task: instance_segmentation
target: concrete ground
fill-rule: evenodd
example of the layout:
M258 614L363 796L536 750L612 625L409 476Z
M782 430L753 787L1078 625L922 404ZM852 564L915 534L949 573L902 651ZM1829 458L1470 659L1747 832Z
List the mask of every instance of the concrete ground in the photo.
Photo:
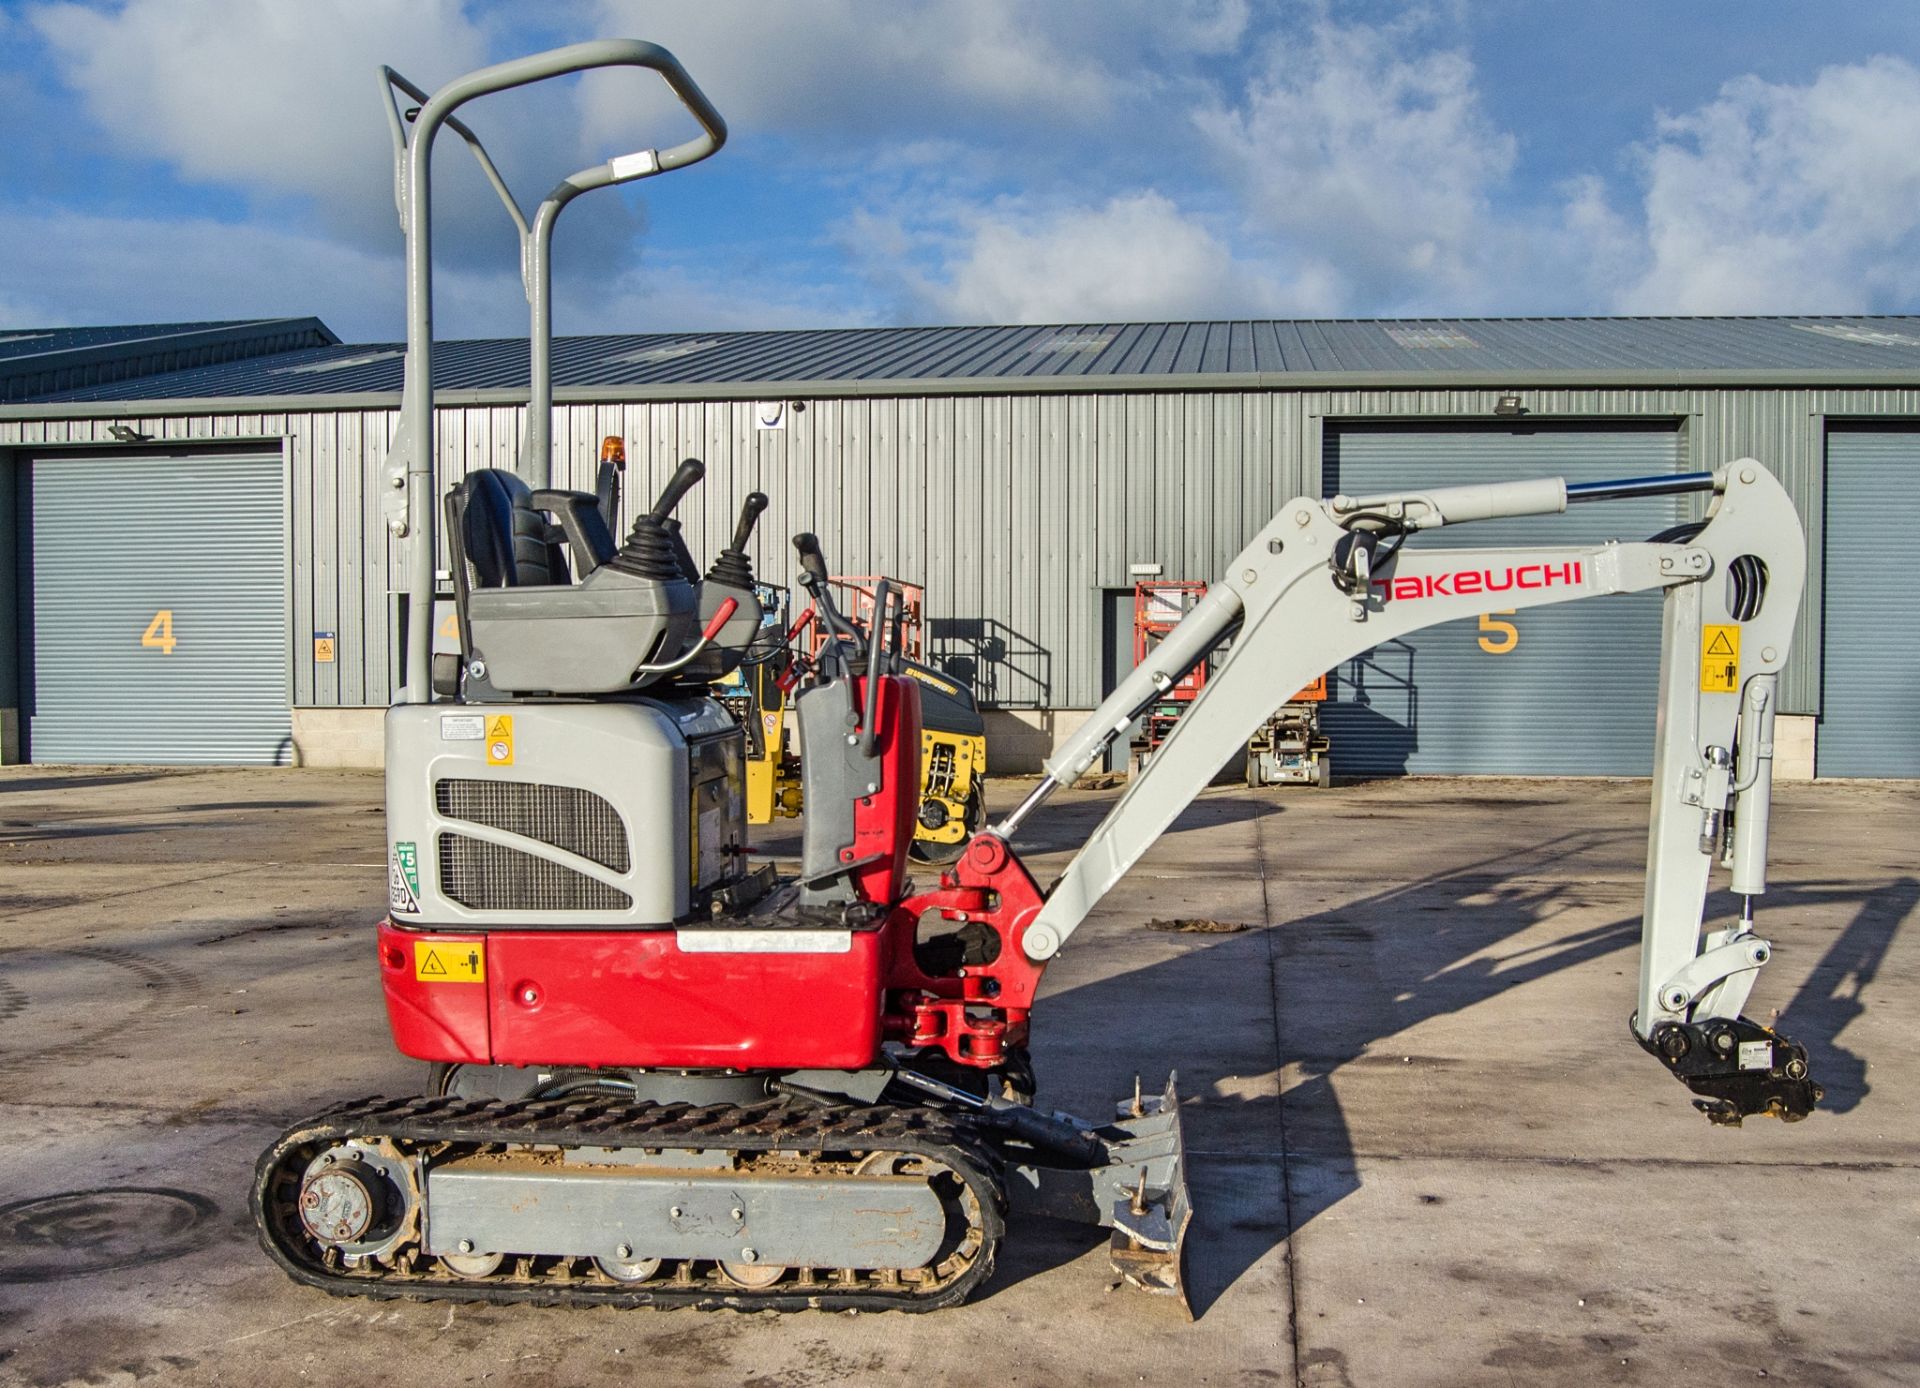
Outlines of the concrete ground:
M1778 949L1750 1008L1808 1045L1829 1101L1810 1122L1713 1129L1628 1037L1645 813L1644 782L1422 781L1203 796L1050 970L1035 1039L1043 1102L1094 1112L1145 1075L1181 1070L1197 1220L1188 1253L1199 1319L1110 1283L1102 1239L1067 1225L1017 1228L986 1292L966 1308L928 1316L516 1310L336 1301L287 1281L254 1245L244 1200L254 1155L288 1121L345 1096L417 1089L424 1069L389 1049L370 941L385 889L379 783L357 772L0 769L0 1383L821 1384L910 1379L923 1384L1551 1384L1920 1384L1920 1205L1914 1194L1920 1155L1920 937L1920 788L1863 783L1781 786L1765 927ZM1116 795L1064 794L1033 826L1042 881ZM1165 917L1205 917L1248 930L1182 935L1146 928Z

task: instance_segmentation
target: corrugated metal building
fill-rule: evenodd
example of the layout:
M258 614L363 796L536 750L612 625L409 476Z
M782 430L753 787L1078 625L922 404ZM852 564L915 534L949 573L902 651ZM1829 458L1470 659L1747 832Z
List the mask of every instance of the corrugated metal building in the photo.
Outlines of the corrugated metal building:
M1164 578L1211 578L1278 504L1296 494L1561 473L1576 479L1706 467L1751 454L1784 478L1803 512L1812 545L1809 592L1783 697L1786 764L1812 770L1817 717L1822 774L1920 775L1920 632L1881 563L1920 522L1920 317L1226 322L666 334L560 339L555 354L554 485L588 486L603 436L624 436L630 461L628 509L687 455L705 459L710 480L681 510L698 553L716 550L748 489L773 497L754 555L764 578L789 578L788 534L813 528L841 572L885 571L926 585L935 660L970 677L995 718L997 765L1029 763L1098 699L1124 659L1124 597L1135 565L1158 565ZM292 349L32 392L0 408L0 536L17 636L0 644L0 700L13 749L89 758L56 724L99 727L94 759L368 760L377 755L377 715L393 691L396 561L372 486L395 429L402 357L398 345L340 345L331 336ZM1505 627L1443 627L1334 671L1336 766L1351 771L1643 773L1648 762L1655 599L1623 599L1526 614L1509 645ZM528 359L524 342L446 342L435 349L441 479L516 461L523 424ZM1643 537L1675 518L1664 502L1474 530L1476 542ZM140 689L140 672L192 651L212 662L164 696L177 720L115 710L98 688ZM222 553L233 582L199 591L168 576L220 573ZM84 597L87 582L127 599L113 611ZM88 558L84 516L98 507L97 558ZM1510 394L1525 413L1495 413Z

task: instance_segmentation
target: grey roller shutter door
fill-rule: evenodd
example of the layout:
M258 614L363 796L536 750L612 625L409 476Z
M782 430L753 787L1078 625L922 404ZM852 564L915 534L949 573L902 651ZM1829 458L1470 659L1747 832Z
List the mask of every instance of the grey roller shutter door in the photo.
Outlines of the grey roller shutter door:
M1468 621L1444 624L1374 650L1332 672L1323 720L1333 740L1333 765L1337 774L1648 774L1651 768L1661 597L1646 594L1593 599L1488 619L1510 624L1513 632ZM1681 440L1674 426L1503 424L1468 425L1326 426L1324 455L1326 491L1353 495L1560 475L1571 482L1652 475L1681 470ZM1682 517L1685 499L1653 498L1582 506L1564 515L1461 525L1409 540L1417 547L1531 545L1646 539Z
M32 461L29 487L32 680L28 755L42 763L283 764L291 760L282 460L270 455L56 457Z
M1920 611L1898 576L1920 525L1920 432L1910 427L1897 429L1834 429L1827 438L1823 642L1821 719L1816 742L1817 773L1822 776L1920 777Z

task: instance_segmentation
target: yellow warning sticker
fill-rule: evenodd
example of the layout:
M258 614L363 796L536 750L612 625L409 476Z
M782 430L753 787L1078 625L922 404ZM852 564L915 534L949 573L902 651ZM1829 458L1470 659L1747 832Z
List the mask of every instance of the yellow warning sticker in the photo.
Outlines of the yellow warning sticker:
M435 982L479 983L485 981L485 962L482 944L475 942L441 942L415 941L415 976L418 981Z
M1740 627L1736 625L1709 625L1704 626L1703 637L1700 687L1703 692L1737 693L1740 640Z
M486 760L489 765L510 766L514 761L514 743L513 720L511 715L497 714L488 717L486 728Z

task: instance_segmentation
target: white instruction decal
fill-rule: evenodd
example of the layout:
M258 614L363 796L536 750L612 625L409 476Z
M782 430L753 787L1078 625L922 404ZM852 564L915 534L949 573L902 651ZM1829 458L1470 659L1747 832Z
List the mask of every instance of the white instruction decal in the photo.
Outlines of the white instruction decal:
M479 715L443 715L440 719L440 735L442 740L483 740L485 736L485 718Z
M676 932L677 945L682 953L844 954L851 952L851 932L847 930L758 928L754 929L681 929Z
M1741 1071L1756 1070L1768 1070L1772 1068L1772 1043L1768 1040L1741 1042L1738 1048L1738 1067Z

